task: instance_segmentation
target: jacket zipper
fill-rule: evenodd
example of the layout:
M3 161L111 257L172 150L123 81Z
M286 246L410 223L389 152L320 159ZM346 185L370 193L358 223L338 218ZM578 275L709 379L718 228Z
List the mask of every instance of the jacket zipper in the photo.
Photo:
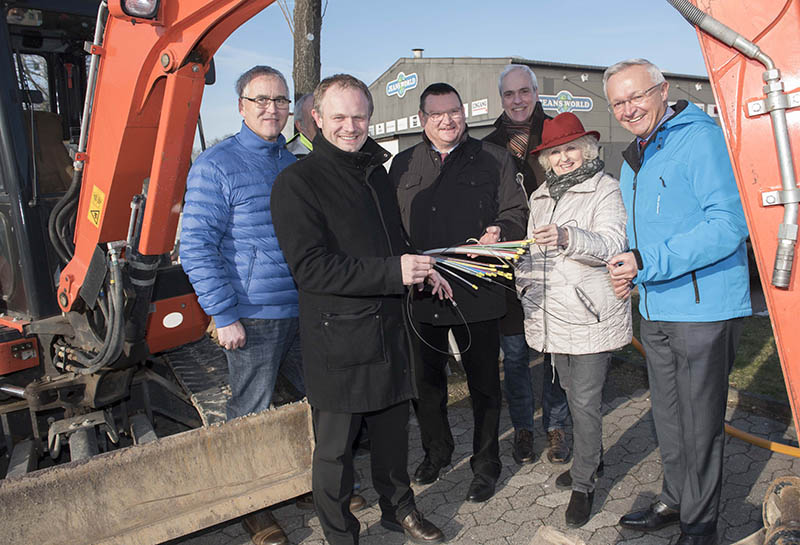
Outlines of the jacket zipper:
M638 171L634 174L633 185L633 194L632 215L633 219L632 221L635 247L638 248L638 236L636 226L636 203L638 179ZM646 319L650 320L647 302L647 289L643 282L640 285L643 291L644 303Z
M691 273L694 290L695 296L695 303L699 305L700 301L699 287L695 271L692 271Z
M542 295L543 293L542 302L542 322L544 338L543 349L544 352L549 352L548 347L547 322L548 324L547 303L547 295L546 291L547 285L547 269L548 251L545 247L542 269L543 278ZM553 222L558 201L555 201L548 224Z

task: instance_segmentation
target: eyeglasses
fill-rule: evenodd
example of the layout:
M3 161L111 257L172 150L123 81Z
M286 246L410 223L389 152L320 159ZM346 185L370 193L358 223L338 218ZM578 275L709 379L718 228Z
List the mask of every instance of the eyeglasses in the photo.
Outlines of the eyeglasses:
M268 108L270 104L274 104L279 109L287 109L292 101L283 96L273 97L275 98L262 95L258 96L253 98L252 97L242 96L240 98L254 103L258 108L263 110Z
M641 106L649 95L657 88L661 86L665 82L661 82L656 84L644 91L635 94L625 100L614 102L608 106L608 111L612 113L619 113L624 109L625 105L629 103L635 106Z
M464 115L463 108L459 107L445 112L423 112L423 114L429 118L435 123L437 123L443 120L445 116L449 116L450 119L456 120L461 119Z

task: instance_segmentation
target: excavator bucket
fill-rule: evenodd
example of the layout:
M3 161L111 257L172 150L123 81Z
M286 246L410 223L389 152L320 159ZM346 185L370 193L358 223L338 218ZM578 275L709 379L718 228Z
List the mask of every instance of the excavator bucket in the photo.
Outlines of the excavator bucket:
M0 543L34 543L41 544L68 543L76 545L160 543L301 495L310 490L313 437L309 404L302 402L189 431L21 476L0 481L0 501L3 523L0 527Z

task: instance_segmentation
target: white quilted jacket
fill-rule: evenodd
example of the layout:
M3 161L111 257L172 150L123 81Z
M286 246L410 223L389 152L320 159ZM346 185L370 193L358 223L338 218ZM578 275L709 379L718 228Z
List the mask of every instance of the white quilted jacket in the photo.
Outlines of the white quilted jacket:
M528 344L536 351L569 354L588 354L614 350L629 343L632 336L630 300L618 300L614 294L604 261L628 248L625 231L626 214L617 180L601 171L591 178L570 188L556 205L544 183L530 197L530 212L527 235L531 239L534 227L555 223L569 231L569 243L565 249L533 245L519 261L515 272L516 286L525 312L525 333Z

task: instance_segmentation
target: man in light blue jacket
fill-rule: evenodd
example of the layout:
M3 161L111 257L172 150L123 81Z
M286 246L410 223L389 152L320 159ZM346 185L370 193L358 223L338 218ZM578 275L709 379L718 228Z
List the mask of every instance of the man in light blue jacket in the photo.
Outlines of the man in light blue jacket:
M653 413L664 472L661 497L646 510L629 513L619 520L623 527L647 531L680 522L681 533L677 545L715 545L721 482L724 438L723 428L728 384L743 317L751 314L746 248L747 227L722 131L708 115L691 103L680 101L670 107L667 101L669 85L659 69L644 59L633 59L610 66L603 77L609 109L623 127L637 137L625 151L620 183L628 216L627 232L631 251L613 257L608 264L616 295L626 298L635 284L639 289L642 339L646 354Z

